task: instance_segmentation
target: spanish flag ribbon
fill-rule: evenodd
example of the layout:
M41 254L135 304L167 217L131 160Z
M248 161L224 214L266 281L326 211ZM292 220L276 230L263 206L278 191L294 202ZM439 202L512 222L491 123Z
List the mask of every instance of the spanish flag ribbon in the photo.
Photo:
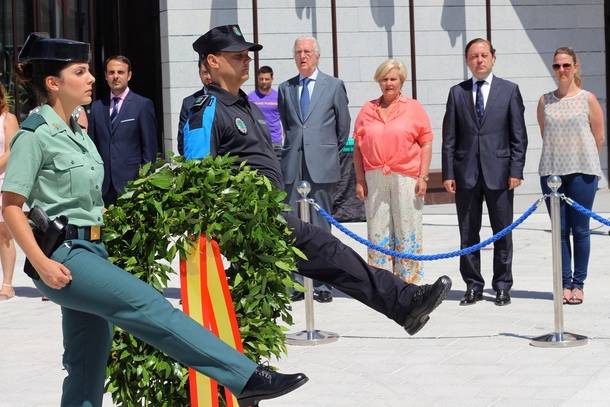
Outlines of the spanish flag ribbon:
M205 235L201 235L188 251L186 257L180 260L181 295L184 312L233 348L243 353L243 348L233 305L224 269L218 244L213 240L207 239ZM189 368L189 383L191 403L191 407L219 407L218 387L215 381ZM227 407L238 407L237 399L225 388Z

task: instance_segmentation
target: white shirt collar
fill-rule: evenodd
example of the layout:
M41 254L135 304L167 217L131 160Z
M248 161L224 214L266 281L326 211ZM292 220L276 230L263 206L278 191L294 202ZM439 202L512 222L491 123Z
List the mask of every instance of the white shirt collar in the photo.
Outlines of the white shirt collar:
M487 85L491 85L491 83L493 79L493 73L490 73L487 77L483 79ZM474 76L470 79L472 79L473 88L476 88L476 83L478 80Z
M128 94L130 90L129 87L125 87L127 88L120 94L116 95L111 92L110 96L111 100L115 97L119 97L119 98L121 102L125 99Z
M316 81L319 71L317 67L314 71L308 78L313 81ZM300 74L299 75L299 83L302 84L302 80L306 77Z

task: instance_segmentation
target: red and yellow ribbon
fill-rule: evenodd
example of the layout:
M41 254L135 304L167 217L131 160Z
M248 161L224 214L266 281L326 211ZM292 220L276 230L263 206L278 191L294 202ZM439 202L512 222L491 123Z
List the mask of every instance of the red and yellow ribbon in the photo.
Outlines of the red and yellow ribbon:
M233 348L243 353L243 349L233 305L229 290L218 243L201 235L188 252L186 258L180 260L181 295L184 312ZM191 407L218 407L218 387L215 381L189 368L189 382L191 402ZM227 407L238 407L237 399L225 388Z

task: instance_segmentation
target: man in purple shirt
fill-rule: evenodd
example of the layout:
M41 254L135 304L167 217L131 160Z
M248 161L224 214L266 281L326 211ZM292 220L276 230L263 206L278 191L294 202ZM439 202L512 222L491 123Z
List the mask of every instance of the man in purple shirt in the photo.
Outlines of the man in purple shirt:
M256 77L256 90L250 93L248 96L249 101L255 104L262 112L271 137L271 141L276 155L280 154L283 142L283 130L278 108L278 92L272 88L273 76L273 71L271 67L267 66L263 66L259 68Z

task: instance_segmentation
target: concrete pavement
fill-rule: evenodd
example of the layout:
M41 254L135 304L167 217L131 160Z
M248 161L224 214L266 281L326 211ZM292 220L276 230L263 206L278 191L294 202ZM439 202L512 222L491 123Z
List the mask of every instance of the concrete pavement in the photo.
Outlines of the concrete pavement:
M303 371L311 378L309 383L291 394L262 404L275 407L408 406L537 406L610 406L610 304L609 228L592 221L592 249L584 305L564 307L566 331L587 335L591 339L586 346L566 349L543 349L529 346L530 338L553 331L552 275L550 221L543 206L514 232L514 284L512 305L497 308L493 303L494 294L488 282L486 300L469 307L457 306L464 287L459 274L457 258L425 263L425 282L432 282L441 274L448 274L455 281L449 297L433 314L427 326L416 336L410 337L396 324L353 300L340 295L330 304L315 304L316 328L338 332L342 337L336 343L313 347L289 347L288 355L275 363L283 372ZM39 293L21 270L24 255L19 253L15 282L18 298L0 304L0 407L41 407L58 406L64 372L61 365L61 320L58 306L40 301ZM426 206L424 213L424 251L429 254L458 249L459 239L453 205ZM610 214L610 192L605 190L598 193L594 210L607 218ZM295 326L290 330L295 331L305 328L303 302L294 303ZM516 198L515 211L519 213L526 209L539 195L521 195ZM486 249L482 251L482 265L487 281L491 278L492 250ZM348 224L349 229L366 236L366 224ZM365 249L341 236L344 241L364 255ZM490 227L484 227L481 236L485 238L491 236ZM112 406L111 400L107 397L103 406ZM170 287L178 287L178 280L174 278ZM176 305L178 299L168 298Z

